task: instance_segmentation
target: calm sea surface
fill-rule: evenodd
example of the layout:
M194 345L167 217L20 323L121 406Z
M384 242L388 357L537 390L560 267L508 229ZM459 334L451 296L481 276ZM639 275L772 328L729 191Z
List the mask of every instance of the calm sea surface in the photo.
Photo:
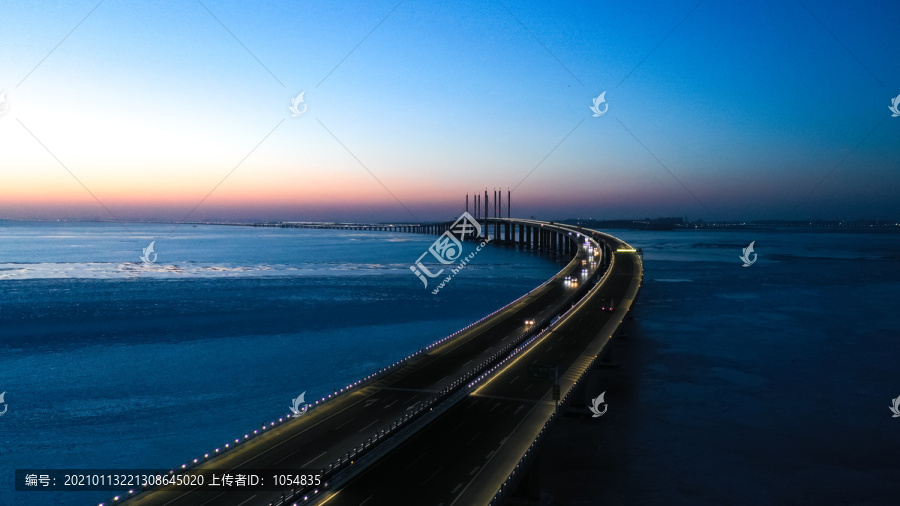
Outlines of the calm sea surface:
M545 444L550 450L542 465L544 490L557 504L710 505L884 505L900 503L900 420L888 409L900 393L900 234L788 229L772 230L644 232L614 229L613 234L644 250L645 279L628 339L613 340L614 359L621 367L597 369L587 383L590 398L604 391L609 411L601 418L565 417ZM754 264L744 268L739 257L752 240L758 257Z
M209 226L134 225L0 222L0 386L9 410L0 419L0 503L95 504L108 493L41 495L11 492L13 468L165 468L176 466L289 411L290 400L301 392L314 400L457 330L523 294L555 273L560 264L531 253L496 247L486 248L436 297L408 269L435 237L399 234ZM592 379L598 391L605 390L610 412L587 430L579 445L602 470L581 463L565 472L578 481L554 492L560 504L580 504L577 489L587 490L588 503L756 504L822 502L879 502L896 492L900 450L900 418L892 418L888 406L900 393L900 324L896 303L900 287L900 235L793 230L640 232L615 229L613 234L644 250L645 279L623 368ZM753 240L759 260L745 269L737 256ZM142 249L155 240L156 264L141 265Z
M0 387L9 409L0 421L0 503L97 504L111 493L13 493L13 468L172 468L290 412L291 400L305 390L307 401L318 399L465 326L522 295L559 271L559 264L546 257L497 247L484 248L437 296L428 291L408 268L436 240L434 236L393 233L211 226L138 224L93 224L0 222ZM152 240L157 262L145 266L139 257Z

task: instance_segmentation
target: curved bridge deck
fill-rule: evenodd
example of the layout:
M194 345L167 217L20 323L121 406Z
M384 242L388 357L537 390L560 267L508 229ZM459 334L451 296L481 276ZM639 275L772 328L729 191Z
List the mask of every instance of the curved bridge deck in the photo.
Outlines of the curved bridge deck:
M320 503L337 504L404 504L412 498L415 504L489 504L515 478L516 470L525 464L532 446L559 411L552 399L551 382L528 379L526 370L529 364L552 364L559 368L563 403L627 314L640 286L642 271L640 258L633 252L611 253L631 248L613 237L596 232L529 220L484 220L500 236L506 231L506 242L575 255L557 275L519 299L466 328L361 381L312 408L308 413L266 430L258 436L198 464L197 468L226 469L324 469L326 486L311 490L217 492L152 489L127 499L129 505L268 505ZM427 226L430 233L442 233L450 223ZM571 283L565 279L594 280L606 270L599 283ZM590 237L590 251L579 243Z
M320 501L329 505L400 504L410 502L426 505L463 505L494 504L500 500L517 476L522 474L537 442L566 404L573 389L594 364L602 350L629 312L640 288L642 277L642 260L630 246L608 235L599 236L622 252L614 254L610 268L601 282L562 319L483 381L472 384L470 392L450 410L383 459L363 472L351 482ZM558 407L553 399L551 382L528 378L528 365L547 364L558 367L562 399ZM610 298L620 301L612 311L608 311Z

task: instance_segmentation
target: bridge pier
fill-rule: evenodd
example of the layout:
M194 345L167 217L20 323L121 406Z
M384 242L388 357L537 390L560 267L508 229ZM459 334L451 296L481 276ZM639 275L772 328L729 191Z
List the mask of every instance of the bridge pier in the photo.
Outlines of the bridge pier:
M561 255L575 255L579 245L578 238L564 230L557 230L551 222L549 228L531 223L493 217L494 218L481 218L482 236L472 240L482 240L490 236L496 244L510 245L533 250ZM397 232L436 235L440 235L449 230L453 222L389 225L382 224L294 223L253 224L255 226L271 226L287 228L329 229L363 231ZM603 255L601 262L608 261L611 254L608 246L603 242Z

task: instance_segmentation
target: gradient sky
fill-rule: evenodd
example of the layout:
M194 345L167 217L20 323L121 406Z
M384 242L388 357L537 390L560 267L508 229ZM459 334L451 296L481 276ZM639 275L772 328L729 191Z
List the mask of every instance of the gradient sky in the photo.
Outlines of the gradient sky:
M221 220L236 219L395 221L451 219L462 210L466 192L513 188L513 215L548 219L680 216L710 220L900 218L900 117L892 118L888 107L900 91L900 4L896 2L703 1L558 3L517 0L458 1L444 5L418 0L249 3L217 0L133 1L4 1L0 37L0 90L5 90L9 108L0 118L0 218ZM308 110L296 119L288 111L291 99L304 89ZM591 100L606 90L607 114L592 118Z

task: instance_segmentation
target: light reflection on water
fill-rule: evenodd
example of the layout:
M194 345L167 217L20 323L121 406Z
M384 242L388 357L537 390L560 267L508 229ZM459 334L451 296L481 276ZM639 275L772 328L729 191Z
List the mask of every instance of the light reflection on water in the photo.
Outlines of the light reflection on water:
M435 297L408 269L434 240L434 236L393 233L210 226L182 227L166 239L172 225L128 225L137 236L131 237L115 224L0 223L0 386L10 410L0 420L3 472L0 476L0 503L29 503L35 496L12 492L12 468L167 468L186 461L289 412L290 400L306 390L308 400L315 400L465 326L535 287L560 270L558 263L532 253L489 247ZM45 494L36 499L59 504L88 504L108 498L107 493ZM144 266L138 257L153 239L158 261Z

